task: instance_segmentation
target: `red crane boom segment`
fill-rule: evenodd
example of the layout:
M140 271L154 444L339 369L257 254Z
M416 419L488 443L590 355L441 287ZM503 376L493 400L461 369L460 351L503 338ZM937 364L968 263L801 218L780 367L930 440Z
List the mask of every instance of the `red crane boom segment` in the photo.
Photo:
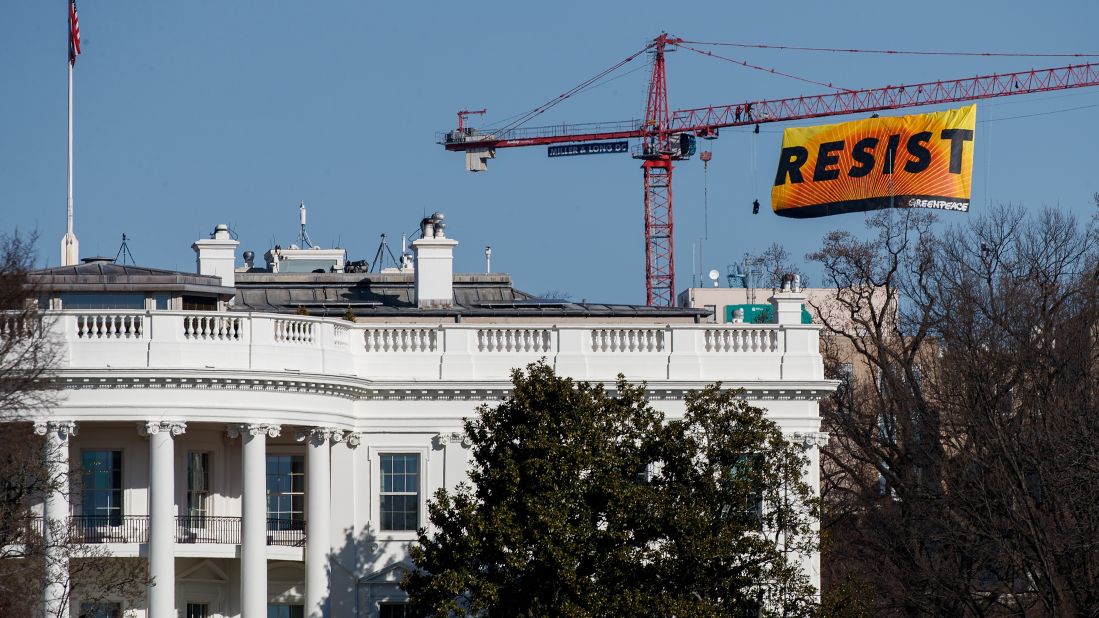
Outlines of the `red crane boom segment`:
M485 169L484 160L495 156L495 149L606 140L641 139L640 147L634 151L634 158L643 160L647 304L672 307L675 297L673 248L672 181L673 161L688 159L694 152L694 137L716 138L721 128L960 102L1099 85L1099 62L1061 67L861 90L845 90L825 94L668 111L664 47L684 43L681 39L662 34L645 47L654 55L645 119L605 123L568 124L492 131L466 127L461 121L467 115L485 112L459 112L459 129L436 136L447 151L467 151L467 165L472 172ZM479 168L470 163L470 153L481 156ZM639 55L634 54L616 67Z

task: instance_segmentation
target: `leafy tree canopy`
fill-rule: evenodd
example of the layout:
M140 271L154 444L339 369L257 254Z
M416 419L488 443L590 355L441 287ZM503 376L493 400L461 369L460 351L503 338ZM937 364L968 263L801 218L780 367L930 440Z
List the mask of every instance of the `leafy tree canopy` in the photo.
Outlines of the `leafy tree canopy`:
M776 425L735 393L714 385L687 397L685 417L668 421L645 400L644 386L632 386L620 376L616 392L557 376L544 362L513 372L514 391L500 406L481 406L479 417L464 422L473 457L469 480L451 493L441 489L429 506L430 527L422 530L410 553L418 569L408 573L403 583L415 610L429 615L556 616L582 617L640 615L695 617L742 615L811 615L815 610L815 593L801 570L801 556L816 547L812 526L817 506L801 474L807 463L802 448L785 441Z

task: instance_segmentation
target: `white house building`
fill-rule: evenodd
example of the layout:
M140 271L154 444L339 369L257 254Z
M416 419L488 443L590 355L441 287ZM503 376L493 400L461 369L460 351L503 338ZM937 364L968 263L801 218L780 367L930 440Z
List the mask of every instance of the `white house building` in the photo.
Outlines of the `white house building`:
M426 501L437 488L455 486L467 473L469 453L460 433L462 419L508 395L510 370L544 358L560 375L612 384L620 371L633 381L646 381L652 403L671 417L682 413L685 393L719 380L728 388L741 388L789 434L819 446L818 401L835 386L823 376L816 325L801 323L802 294L793 289L773 294L774 324L710 323L705 310L582 303L535 298L516 289L505 274L453 274L454 240L447 237L439 216L423 220L424 237L413 243L413 267L385 273L295 272L287 255L276 250L268 259L283 260L279 273L236 262L237 244L220 225L210 239L196 241L196 275L121 265L102 260L37 271L34 278L49 301L63 353L57 375L63 390L60 404L36 421L36 428L62 456L53 459L58 474L72 469L72 491L50 494L43 505L44 520L73 529L78 542L101 545L118 557L146 557L153 583L144 599L121 599L94 607L70 595L63 576L44 591L46 616L105 616L291 618L310 616L392 618L404 615L404 596L397 585L407 562L407 545L426 520ZM817 448L812 448L809 482L817 488ZM818 582L818 555L804 557L811 577ZM50 568L65 570L60 558Z

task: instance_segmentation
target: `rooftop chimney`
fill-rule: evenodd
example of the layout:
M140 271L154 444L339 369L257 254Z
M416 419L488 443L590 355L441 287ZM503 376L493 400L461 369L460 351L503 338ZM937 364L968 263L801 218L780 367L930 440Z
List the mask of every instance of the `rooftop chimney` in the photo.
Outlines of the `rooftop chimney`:
M788 273L781 276L781 290L776 292L770 300L773 308L775 323L780 324L802 324L802 310L806 297L801 290L800 277Z
M192 244L192 249L196 252L197 272L202 275L211 275L220 277L224 286L235 287L235 250L240 243L230 237L228 226L224 224L218 224L210 239L201 239Z
M411 244L415 257L415 292L417 308L441 308L453 306L453 251L458 242L445 237L444 214L437 212L421 221L422 237Z

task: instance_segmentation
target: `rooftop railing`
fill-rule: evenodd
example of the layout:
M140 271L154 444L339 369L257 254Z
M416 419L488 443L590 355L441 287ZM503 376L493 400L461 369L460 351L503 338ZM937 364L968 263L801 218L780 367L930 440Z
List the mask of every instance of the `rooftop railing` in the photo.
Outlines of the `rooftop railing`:
M411 324L350 322L341 319L254 313L82 310L58 312L54 327L67 347L67 369L179 368L308 373L358 377L371 380L509 380L511 370L543 358L563 374L586 380L614 380L621 371L630 379L711 380L758 380L823 379L816 326L797 324L656 324L640 322L538 321L486 325L465 323Z

